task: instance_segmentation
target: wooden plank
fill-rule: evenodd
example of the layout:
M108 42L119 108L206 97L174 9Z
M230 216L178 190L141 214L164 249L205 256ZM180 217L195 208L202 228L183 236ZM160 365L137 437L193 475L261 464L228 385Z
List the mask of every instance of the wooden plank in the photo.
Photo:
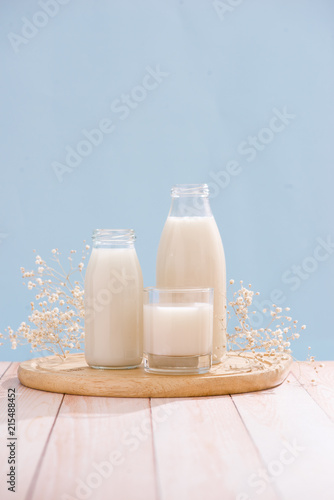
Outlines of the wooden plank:
M0 432L1 438L0 455L1 473L0 486L1 498L2 500L15 498L22 499L26 496L35 471L37 467L60 404L63 396L58 394L46 393L26 388L19 383L17 376L17 371L18 363L13 363L6 372L1 381L0 416ZM16 493L14 494L7 490L6 477L9 467L7 462L9 449L6 445L8 433L7 426L7 392L8 388L16 389L16 434L17 438L16 455Z
M256 477L253 493L255 498L258 491L264 491L270 484L275 485L283 500L297 499L310 500L317 498L332 500L333 496L334 482L333 468L334 460L334 425L328 417L292 375L289 376L290 382L272 390L258 393L233 396L233 400L250 434L256 445L265 464L265 470L261 472L254 470Z
M156 486L155 482L150 411L149 400L130 398L130 399L74 396L66 395L53 430L36 483L32 498L36 500L40 500L42 491L44 498L51 500L70 500L83 498L129 500L156 500Z
M299 382L325 412L334 422L334 361L328 361L321 363L324 366L317 368L317 372L314 368L315 366L319 366L319 362L313 363L308 363L304 362L300 363L294 363L291 371Z
M251 473L262 465L259 455L250 438L230 397L224 396L211 398L173 399L152 399L152 420L157 423L154 430L154 440L157 474L161 500L202 500L206 498L213 500L243 500L243 495L247 495L250 490L247 480ZM258 496L259 500L273 500L278 498L270 485L263 495Z
M8 362L2 361L0 363L0 378L2 378L2 377L6 371L9 367L11 363L12 362Z

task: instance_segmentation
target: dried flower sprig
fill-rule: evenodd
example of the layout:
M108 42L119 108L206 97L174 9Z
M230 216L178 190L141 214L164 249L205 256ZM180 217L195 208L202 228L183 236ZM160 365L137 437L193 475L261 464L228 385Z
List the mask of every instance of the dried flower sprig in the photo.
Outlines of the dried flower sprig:
M263 368L267 365L277 364L291 356L291 342L299 338L302 330L305 330L305 325L298 327L298 321L292 319L288 314L291 308L287 307L283 309L273 304L270 310L263 309L263 313L269 313L270 319L267 325L261 328L252 328L250 314L256 314L256 311L248 311L252 304L254 295L259 295L259 292L253 292L250 284L247 289L240 280L240 289L233 293L233 299L227 303L231 309L227 310L227 327L231 317L231 312L235 315L238 324L234 328L233 332L227 334L227 341L229 350L235 351L238 355L243 356L250 352L253 353L254 357L259 363L259 367ZM230 280L229 285L233 285L235 280Z
M46 351L64 358L72 350L81 348L84 337L84 299L83 278L82 273L89 246L84 243L84 247L79 263L75 268L73 260L77 250L71 250L69 258L69 268L66 272L60 260L61 254L57 248L51 251L51 260L55 263L50 265L37 254L35 260L37 271L28 271L21 266L22 277L27 288L36 292L35 301L31 301L31 313L28 318L29 323L22 322L16 332L9 326L6 330L13 349L22 344L30 344L32 350ZM77 273L80 280L74 278Z

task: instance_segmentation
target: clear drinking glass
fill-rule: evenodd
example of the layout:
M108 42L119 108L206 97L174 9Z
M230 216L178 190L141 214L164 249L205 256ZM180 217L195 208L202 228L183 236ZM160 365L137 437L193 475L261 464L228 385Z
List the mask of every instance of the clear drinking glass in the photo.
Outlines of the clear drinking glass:
M178 289L149 287L144 290L144 367L147 372L153 373L176 374L201 374L209 371L212 364L213 320L213 301L214 293L213 288L198 288Z

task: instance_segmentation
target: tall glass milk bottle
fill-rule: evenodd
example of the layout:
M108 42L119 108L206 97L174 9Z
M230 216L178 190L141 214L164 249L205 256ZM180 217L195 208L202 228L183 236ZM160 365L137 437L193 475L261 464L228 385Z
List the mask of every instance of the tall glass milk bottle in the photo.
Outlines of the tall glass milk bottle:
M220 363L226 351L226 271L224 250L220 234L209 204L209 187L205 184L195 184L193 185L175 185L171 192L172 199L170 211L162 233L158 251L156 273L157 287L186 288L193 287L214 288L214 317L213 340L213 363Z
M135 368L141 364L143 351L143 280L140 266L134 245L135 235L133 230L118 230L96 229L93 234L93 247L86 273L85 282L85 355L86 361L90 367L116 369Z

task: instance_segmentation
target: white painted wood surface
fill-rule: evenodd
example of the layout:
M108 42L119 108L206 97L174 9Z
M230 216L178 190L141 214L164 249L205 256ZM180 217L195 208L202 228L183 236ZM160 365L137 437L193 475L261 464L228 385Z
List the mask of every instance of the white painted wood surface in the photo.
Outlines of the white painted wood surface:
M17 365L1 362L0 367L1 385L0 414L0 467L1 471L0 500L72 500L77 499L110 500L300 500L332 500L334 488L334 362L326 362L317 375L306 363L294 364L287 381L279 387L268 391L230 396L176 399L136 399L72 396L38 391L21 386L16 376ZM16 494L8 492L5 482L7 467L7 387L17 389L18 435L17 455L19 467Z
M328 416L298 382L294 376L290 374L287 382L276 388L269 391L242 395L234 395L233 399L244 423L265 463L268 479L277 489L283 499L295 499L312 500L316 498L323 500L333 500L334 482L334 425ZM257 489L265 488L268 483L267 479L259 479Z
M161 500L181 500L185 499L200 500L208 498L212 500L234 500L243 493L247 493L249 489L247 481L253 470L262 466L261 459L246 429L230 396L220 396L216 397L165 401L161 399L152 400L152 417L157 420L162 411L170 413L164 422L156 426L154 439L160 495ZM278 498L270 486L265 496L261 495L259 499L271 500Z
M30 390L20 384L17 378L17 371L18 363L13 363L7 370L1 380L1 392L0 421L1 434L0 461L1 480L0 485L0 500L14 499L26 499L40 461L43 457L43 452L56 417L63 395ZM7 439L7 388L16 388L16 424L17 446L16 450L17 458L17 491L13 493L8 491L5 477L8 471L7 456L8 456Z
M45 498L66 499L85 497L104 500L111 497L120 500L138 499L143 500L152 500L156 498L156 490L153 454L150 409L148 399L133 399L109 398L66 395L59 413L40 472L32 499L39 500L41 491L45 493ZM60 472L59 476L54 473L55 469Z
M304 388L327 414L334 422L334 361L328 361L322 363L294 363L291 371ZM319 364L324 365L319 368Z

